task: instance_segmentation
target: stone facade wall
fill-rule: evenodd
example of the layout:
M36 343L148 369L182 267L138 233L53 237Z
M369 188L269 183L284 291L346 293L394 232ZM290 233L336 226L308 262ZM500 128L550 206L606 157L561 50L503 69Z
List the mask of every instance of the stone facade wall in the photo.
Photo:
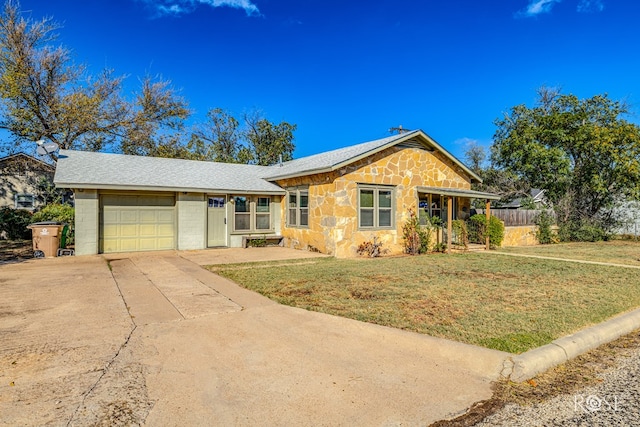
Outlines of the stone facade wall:
M282 233L288 246L316 250L339 257L356 257L358 245L375 237L383 242L383 248L388 249L390 254L403 253L402 226L406 220L409 209L417 210L417 186L470 189L470 178L441 153L414 148L403 148L395 146L333 172L277 181L281 187L309 186L309 228L294 228L283 224ZM370 230L358 228L358 184L388 185L394 188L394 206L393 229ZM283 217L286 218L286 201L283 205Z
M513 226L505 227L504 240L503 238L502 246L529 246L538 245L539 243L536 237L537 226L533 225L534 226Z

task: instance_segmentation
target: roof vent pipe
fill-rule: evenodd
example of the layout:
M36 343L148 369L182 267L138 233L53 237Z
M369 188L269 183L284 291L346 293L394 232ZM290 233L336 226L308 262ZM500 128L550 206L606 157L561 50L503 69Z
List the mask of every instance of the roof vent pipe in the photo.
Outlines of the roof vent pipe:
M282 167L283 165L282 153L281 155L280 153L279 158L279 166Z

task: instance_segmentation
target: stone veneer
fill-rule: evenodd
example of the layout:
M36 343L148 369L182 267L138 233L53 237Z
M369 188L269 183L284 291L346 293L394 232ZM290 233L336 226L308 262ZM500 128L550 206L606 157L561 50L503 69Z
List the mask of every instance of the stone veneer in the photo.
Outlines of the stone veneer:
M504 236L501 246L531 246L539 244L536 237L537 226L533 225L534 226L513 226L505 227Z
M309 186L309 228L288 227L283 223L282 232L287 246L314 250L340 257L357 257L357 246L366 241L371 241L375 235L383 244L383 248L389 250L389 254L403 253L402 226L407 218L409 209L417 210L418 196L416 186L462 189L470 189L470 177L460 168L438 151L431 152L423 149L394 146L332 172L276 181L283 189L299 186ZM393 229L373 230L362 230L358 228L358 184L388 185L395 187ZM282 204L282 216L286 218L287 201ZM467 201L457 207L469 206Z

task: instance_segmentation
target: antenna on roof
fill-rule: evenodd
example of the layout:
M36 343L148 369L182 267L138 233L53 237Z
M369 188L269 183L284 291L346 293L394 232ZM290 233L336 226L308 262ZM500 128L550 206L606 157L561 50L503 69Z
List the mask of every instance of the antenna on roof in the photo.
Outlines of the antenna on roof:
M401 134L406 133L411 131L408 129L404 129L401 124L397 127L393 127L389 129L389 133L393 134L394 133Z

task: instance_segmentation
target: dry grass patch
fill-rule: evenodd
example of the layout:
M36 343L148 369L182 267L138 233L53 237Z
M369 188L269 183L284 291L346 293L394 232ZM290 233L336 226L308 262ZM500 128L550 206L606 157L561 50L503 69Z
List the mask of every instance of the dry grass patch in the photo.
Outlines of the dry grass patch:
M567 259L571 259L627 265L640 266L640 242L627 240L613 240L615 241L587 243L567 243L526 247L516 247L500 248L500 252L514 253L518 253L530 255L545 256Z
M345 260L326 258L312 264L288 264L271 263L272 268L238 268L233 265L218 266L216 272L283 304L460 341L514 353L520 353L609 318L617 314L640 306L640 281L637 270L584 264L477 253Z

